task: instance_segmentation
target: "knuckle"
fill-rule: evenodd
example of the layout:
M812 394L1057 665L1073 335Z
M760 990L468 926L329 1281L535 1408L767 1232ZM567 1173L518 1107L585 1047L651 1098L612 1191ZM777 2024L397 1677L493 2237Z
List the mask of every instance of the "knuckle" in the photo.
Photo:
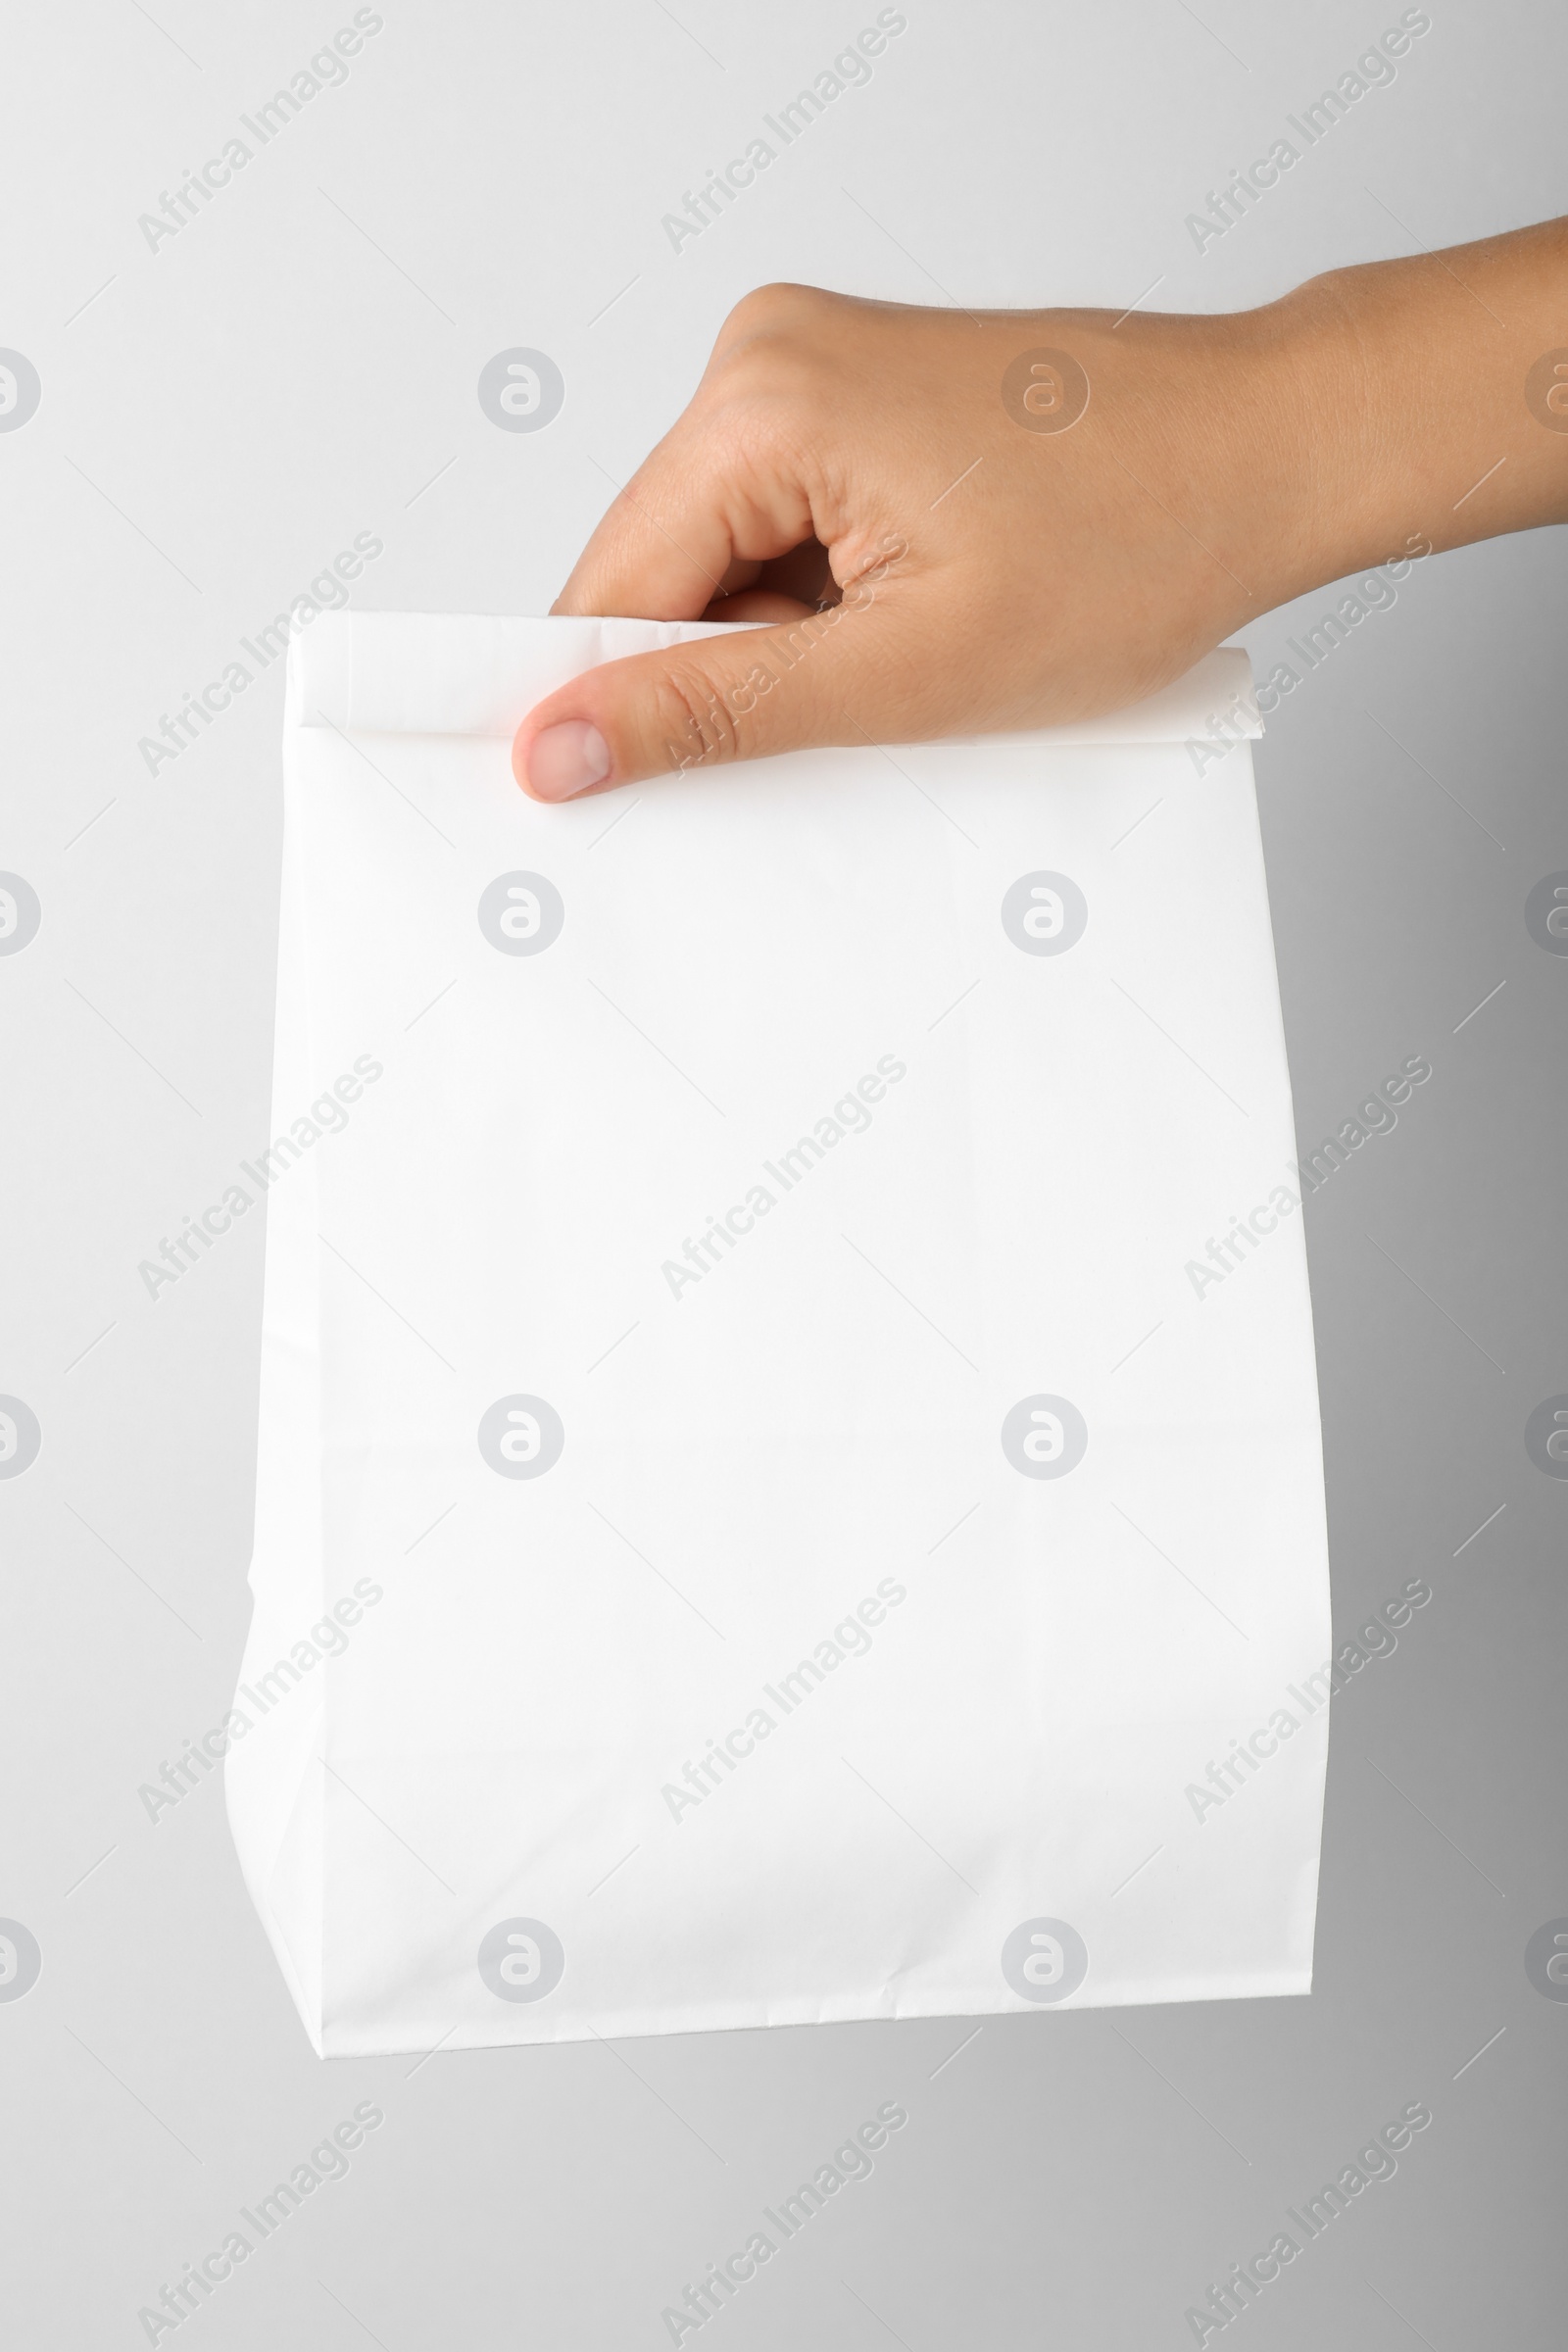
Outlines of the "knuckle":
M808 286L780 283L754 289L732 309L716 341L708 375L725 389L747 390L758 384L774 382L786 371L794 388L816 378L824 366L824 339L820 329L832 298Z
M791 281L773 281L749 290L731 310L725 321L725 334L790 331L817 318L828 299L820 289Z

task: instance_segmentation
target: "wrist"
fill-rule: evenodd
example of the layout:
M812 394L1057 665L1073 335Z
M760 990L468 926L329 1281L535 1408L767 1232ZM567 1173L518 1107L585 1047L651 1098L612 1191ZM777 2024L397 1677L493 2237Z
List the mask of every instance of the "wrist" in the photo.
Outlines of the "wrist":
M1349 272L1333 271L1308 281L1280 300L1245 316L1250 362L1259 387L1254 405L1262 420L1262 445L1252 462L1269 469L1272 490L1267 502L1273 546L1256 564L1269 608L1403 552L1422 529L1411 488L1398 466L1400 439L1386 356Z
M1305 526L1300 556L1313 585L1373 565L1412 547L1442 551L1504 532L1568 518L1568 434L1529 399L1533 368L1568 340L1568 235L1562 222L1438 254L1331 270L1252 318L1266 340L1276 345L1282 398L1289 403L1299 459L1297 482Z
M1102 385L1101 414L1113 424L1113 453L1207 556L1188 583L1209 607L1208 624L1224 635L1324 583L1403 549L1413 525L1398 518L1398 494L1381 483L1367 447L1369 389L1374 364L1337 288L1322 278L1254 311L1214 315L1158 315L1109 325L1105 318L1071 320L1089 374ZM1065 318L1059 339L1071 339Z

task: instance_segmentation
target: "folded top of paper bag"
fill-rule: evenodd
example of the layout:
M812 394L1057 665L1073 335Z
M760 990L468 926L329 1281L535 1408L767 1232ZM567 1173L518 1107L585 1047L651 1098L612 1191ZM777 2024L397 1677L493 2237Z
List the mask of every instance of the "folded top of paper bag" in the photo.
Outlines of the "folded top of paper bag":
M321 614L292 648L299 700L292 723L368 732L510 738L531 707L587 668L625 657L725 633L742 623L662 622L613 617L556 617L547 629L532 618L341 612ZM1249 659L1242 649L1223 648L1210 653L1180 680L1127 710L1055 727L989 739L1066 744L1174 742L1210 735L1221 718L1230 737L1261 735Z

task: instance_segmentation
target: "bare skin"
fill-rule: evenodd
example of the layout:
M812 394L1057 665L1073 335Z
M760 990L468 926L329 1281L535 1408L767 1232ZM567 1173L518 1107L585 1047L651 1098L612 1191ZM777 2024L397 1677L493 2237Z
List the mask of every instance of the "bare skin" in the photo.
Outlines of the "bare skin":
M779 284L749 294L727 319L690 405L600 522L554 609L557 612L762 622L769 626L603 665L553 694L528 714L513 747L516 778L537 799L557 801L678 769L800 749L1048 724L1122 706L1152 692L1272 607L1425 541L1438 550L1568 518L1568 219L1437 254L1334 271L1258 310L1222 316L921 310Z

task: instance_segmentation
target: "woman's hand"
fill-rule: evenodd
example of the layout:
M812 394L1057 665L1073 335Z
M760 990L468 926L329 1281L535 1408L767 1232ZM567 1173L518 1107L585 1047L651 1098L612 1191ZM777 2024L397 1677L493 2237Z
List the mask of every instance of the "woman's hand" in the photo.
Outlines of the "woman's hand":
M1395 553L1420 532L1437 548L1568 514L1568 440L1526 400L1525 377L1566 313L1568 234L1551 224L1445 255L1333 273L1261 310L1211 318L1073 311L973 314L894 306L781 284L749 295L727 319L693 401L601 521L554 610L768 624L588 671L530 711L514 745L516 777L537 798L556 801L675 769L820 745L907 740L1065 720L1140 700L1271 606Z

